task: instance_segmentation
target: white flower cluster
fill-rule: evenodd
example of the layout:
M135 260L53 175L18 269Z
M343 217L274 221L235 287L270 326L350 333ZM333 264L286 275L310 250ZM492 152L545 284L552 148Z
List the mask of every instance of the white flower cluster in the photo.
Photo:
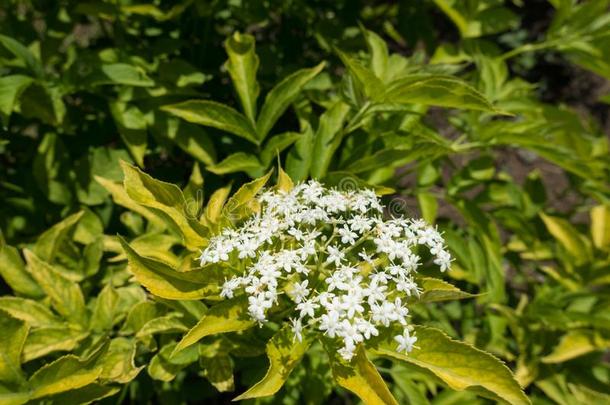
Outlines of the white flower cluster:
M287 296L294 308L292 323L295 338L301 340L304 328L318 330L341 345L340 354L346 360L351 359L358 344L379 334L383 330L400 327L404 333L395 337L400 351L410 352L417 339L408 323L409 310L406 305L406 298L421 293L412 275L420 264L418 249L422 247L428 250L443 272L450 266L451 257L445 248L440 234L421 220L398 218L383 220L383 208L372 190L342 191L325 188L316 181L296 185L289 193L271 190L266 191L259 196L260 211L236 229L228 228L212 239L200 258L202 264L230 261L240 268L243 273L227 280L223 286L221 296L231 298L239 291L244 291L248 298L250 316L260 323L265 322L271 309Z

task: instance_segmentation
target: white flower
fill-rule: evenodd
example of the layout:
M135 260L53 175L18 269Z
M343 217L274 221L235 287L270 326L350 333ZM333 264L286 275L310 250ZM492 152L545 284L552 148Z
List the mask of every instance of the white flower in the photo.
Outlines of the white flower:
M302 324L300 319L292 319L291 322L294 335L294 338L300 342L302 342Z
M345 256L343 252L340 251L337 247L333 246L328 246L327 250L328 254L328 256L325 262L326 263L333 263L338 267Z
M339 323L340 321L340 316L339 312L335 311L330 311L326 314L323 314L320 319L320 324L318 328L331 338L335 337L340 327Z
M309 281L307 280L302 281L304 282L294 284L292 292L293 298L296 303L300 303L309 295L310 291L311 290L307 288Z
M406 329L403 331L403 335L398 335L394 337L394 340L398 342L397 351L402 352L409 353L413 350L413 346L417 340L417 336L411 336L409 331L410 330Z
M224 228L219 235L211 238L199 258L201 265L226 262L231 270L241 273L221 284L220 297L228 299L241 294L247 297L247 312L259 324L272 320L281 322L286 310L272 311L286 302L278 298L285 293L294 305L288 309L294 339L301 341L305 332L310 330L322 333L324 339L333 339L342 358L349 361L353 358L358 345L393 328L401 328L404 334L395 336L400 351L409 352L417 340L410 332L408 298L419 295L420 291L413 276L422 263L416 251L428 250L434 262L443 272L450 267L451 258L438 231L420 220L398 218L384 220L382 207L373 190L357 190L346 192L325 188L317 181L298 184L290 191L265 190L257 197L260 209L249 218L233 227Z
M314 313L317 308L319 308L319 305L310 300L306 301L304 301L298 304L296 308L296 309L300 311L300 317L302 318L307 315L308 316L313 318L314 317Z
M358 236L355 232L351 231L347 226L341 228L340 229L339 227L338 232L341 238L341 242L344 244L354 244L356 239Z

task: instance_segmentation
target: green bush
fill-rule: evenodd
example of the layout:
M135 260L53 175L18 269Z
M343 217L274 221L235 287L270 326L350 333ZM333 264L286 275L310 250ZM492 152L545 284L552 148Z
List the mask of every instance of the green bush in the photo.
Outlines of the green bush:
M270 396L255 403L353 403L352 391L366 403L481 403L493 401L571 404L608 402L610 394L610 315L610 155L608 147L610 57L609 0L529 2L492 0L395 2L257 1L173 2L9 0L0 7L0 319L0 404L117 402L186 403L223 403L254 386L246 397ZM421 217L441 230L454 261L446 275L424 265L416 278L424 293L408 304L419 341L412 354L399 354L382 344L368 346L345 366L318 341L303 349L283 341L282 320L251 330L218 328L185 346L183 342L200 326L232 321L229 315L218 316L218 291L228 274L221 267L207 272L196 262L201 250L226 227L238 226L257 209L256 194L265 183L287 189L310 178L342 191L371 188L383 199L389 216Z

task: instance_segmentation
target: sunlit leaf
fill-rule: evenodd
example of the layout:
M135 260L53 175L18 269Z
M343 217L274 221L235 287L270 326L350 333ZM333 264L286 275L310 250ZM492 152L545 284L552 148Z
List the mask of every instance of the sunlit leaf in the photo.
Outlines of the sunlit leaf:
M204 316L182 339L175 348L176 353L196 343L203 338L207 336L223 333L242 331L250 328L255 325L255 321L252 320L247 313L247 302L242 298L235 298L215 305L210 308Z
M271 339L267 345L267 354L270 364L269 368L263 379L258 382L244 393L235 398L234 401L249 399L273 395L284 385L294 367L298 364L310 345L311 339L305 336L301 342L295 338L291 327L285 326Z

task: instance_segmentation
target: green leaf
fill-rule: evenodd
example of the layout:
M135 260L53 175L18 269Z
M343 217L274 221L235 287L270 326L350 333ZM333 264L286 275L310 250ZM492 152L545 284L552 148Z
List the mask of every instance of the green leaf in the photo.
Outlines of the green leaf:
M24 383L25 379L21 367L21 355L24 343L29 331L29 326L21 320L12 317L0 310L0 382L10 384L20 385Z
M177 354L176 355L172 354L176 345L175 342L171 342L160 350L151 360L147 370L149 375L155 380L166 381L172 381L180 370L197 361L198 357L198 351L197 347L192 347Z
M221 354L218 354L213 357L205 358L201 358L200 362L204 370L204 375L209 382L220 392L231 392L235 390L232 361L230 356Z
M292 371L297 365L305 354L312 340L305 337L301 342L295 338L291 327L286 326L277 332L269 342L266 349L270 364L269 368L263 379L258 382L244 393L232 400L236 401L273 395L283 386Z
M16 57L23 62L25 67L31 71L36 77L41 78L44 76L43 66L38 58L27 48L19 42L10 37L4 35L0 35L0 44L1 44Z
M129 64L121 63L113 63L111 64L104 64L99 67L99 70L95 71L88 80L88 84L93 86L102 85L120 85L142 87L150 87L155 85L154 81L148 77L144 71L140 68Z
M120 387L110 386L93 383L77 389L57 394L52 396L52 405L79 404L99 403L99 400L112 396L120 391Z
M590 212L591 234L594 246L601 250L610 251L610 205L599 205L592 208Z
M363 33L371 56L371 68L376 77L380 78L383 81L385 81L388 65L389 54L387 46L384 40L374 32L361 27Z
M344 122L350 109L348 105L340 101L338 101L322 114L320 118L318 127L314 137L314 142L310 172L313 179L320 179L325 176L337 150L343 138L342 131Z
M124 186L130 198L136 202L145 206L156 210L166 215L169 219L171 223L177 226L184 238L185 245L192 250L197 249L204 245L206 240L201 234L205 232L195 218L187 218L187 205L181 190L176 185L157 180L136 168L122 161L121 163L124 173Z
M242 331L251 328L256 324L247 313L247 302L242 296L219 303L213 306L208 310L204 316L181 340L175 348L176 353L196 343L204 337L217 334Z
M547 215L543 213L539 213L550 234L577 260L577 264L582 264L590 260L592 256L591 249L587 239L582 235L566 220L562 218Z
M429 371L446 383L450 388L459 391L468 389L496 400L501 399L511 404L530 404L529 400L507 367L499 360L490 354L475 348L467 344L453 340L439 330L426 327L416 327L417 347L407 355L395 351L395 342L387 343L372 351L376 354L393 359L407 362Z
M364 94L372 101L381 101L385 90L385 86L381 80L369 69L364 66L357 60L342 52L335 48L335 51L356 81Z
M438 202L436 198L433 194L426 192L421 192L417 193L417 197L421 212L422 212L422 218L429 223L434 223L435 221L438 209Z
M171 334L187 332L188 328L185 324L182 314L174 312L167 315L158 317L151 319L142 326L136 335L136 338L142 340L150 336L158 334Z
M40 298L44 296L44 292L25 269L25 264L17 249L11 246L5 244L0 247L0 275L15 293L34 298Z
M287 132L274 136L268 140L259 156L260 160L262 163L264 169L267 169L273 160L285 149L291 145L301 137L301 134L297 132Z
M417 301L422 303L462 299L476 297L475 295L462 291L453 285L442 280L428 277L425 277L421 279L419 283L423 290L423 292Z
M216 102L205 100L190 100L176 104L164 106L162 110L181 118L189 122L219 129L243 138L257 145L261 144L252 123L249 122L247 118L232 108Z
M4 126L8 126L9 118L13 110L17 100L22 92L33 82L33 78L22 75L10 75L8 76L0 77L0 117Z
M131 106L126 103L117 101L109 102L109 108L122 139L134 160L140 167L144 167L144 157L147 151L148 144L147 125L146 118L139 108L135 106Z
M115 322L115 316L117 315L119 296L112 285L106 285L97 297L90 324L90 328L94 331L101 332L108 330L111 330Z
M310 169L313 157L314 135L310 126L307 124L301 136L289 151L286 160L286 171L293 180L298 182L306 180L309 174Z
M246 117L253 123L256 115L256 102L260 89L256 80L256 76L259 64L259 59L255 52L255 40L253 36L236 32L225 41L225 48L229 58L226 63L226 67L231 77L233 85L238 95Z
M0 298L0 308L8 313L13 317L26 322L33 327L42 327L60 324L60 320L44 305L34 300L17 297L8 296L4 296Z
M479 110L490 112L498 112L493 106L482 94L462 80L452 76L424 74L414 74L393 82L388 88L384 97L384 102L389 103L396 103L419 104L454 108Z
M562 337L558 345L553 348L552 352L541 359L542 362L551 364L564 362L597 350L601 350L610 347L610 340L605 340L595 332L587 330L570 331Z
M169 117L167 114L159 113L155 115L155 120L154 124L151 128L160 138L167 137L173 141L183 150L206 165L212 165L216 160L216 151L211 138L202 127L186 122L175 117Z
M84 211L81 211L66 218L60 222L54 225L39 236L32 250L38 257L50 263L54 261L57 254L60 249L70 237L71 233L80 219L84 215Z
M24 362L28 362L58 351L71 351L78 347L79 343L89 336L89 333L76 329L70 325L60 325L40 327L31 330L24 345L22 358Z
M312 68L302 69L288 76L276 85L265 97L265 102L257 119L256 126L259 138L262 142L277 121L294 100L298 97L304 86L320 72L325 67L325 61Z
M121 328L121 334L128 335L137 333L145 324L159 315L159 311L156 304L148 301L144 301L133 306L129 311L126 319Z
M65 278L60 272L55 269L48 263L44 261L32 251L25 249L24 253L28 266L28 270L44 291L50 298L53 306L57 311L67 319L84 326L86 322L87 317L84 297L79 285Z
M252 213L254 208L256 207L252 205L258 202L254 199L256 194L263 188L272 174L273 170L270 170L267 174L257 179L243 185L226 203L222 210L222 214L224 217L233 221L238 220Z
M213 173L220 175L237 172L246 172L262 168L261 163L258 158L254 155L242 152L238 152L230 155L220 162L214 165L208 166L205 168Z
M72 390L86 386L92 383L98 378L101 373L102 369L93 362L89 361L81 361L75 356L71 355L67 355L45 365L34 373L30 379L29 384L32 390L31 398L35 399Z
M332 373L335 380L340 386L347 389L355 394L367 405L398 405L398 403L392 395L383 379L372 362L367 357L363 346L359 344L354 357L349 363L338 356L335 348L327 349L330 357Z
M166 264L152 259L140 256L129 245L126 241L120 238L121 245L126 252L129 263L129 269L134 275L138 282L141 284L153 294L160 297L172 300L196 300L213 296L217 296L219 290L219 286L224 279L222 268L218 266L186 272L179 272L173 269Z

